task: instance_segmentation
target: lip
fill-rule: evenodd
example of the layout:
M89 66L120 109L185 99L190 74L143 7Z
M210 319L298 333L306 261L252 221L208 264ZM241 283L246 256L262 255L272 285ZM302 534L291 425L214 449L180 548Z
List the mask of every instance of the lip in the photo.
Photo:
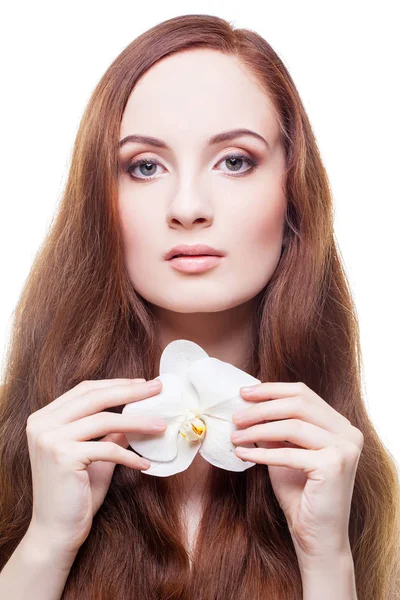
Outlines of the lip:
M190 273L199 273L210 269L218 264L222 260L222 256L212 255L195 256L191 256L187 255L173 258L168 261L172 267L180 271Z
M224 256L225 253L222 251L206 245L201 244L191 245L182 244L174 247L164 256L165 260L169 260L173 258L176 254L180 254L188 256L206 256L204 255L213 256Z

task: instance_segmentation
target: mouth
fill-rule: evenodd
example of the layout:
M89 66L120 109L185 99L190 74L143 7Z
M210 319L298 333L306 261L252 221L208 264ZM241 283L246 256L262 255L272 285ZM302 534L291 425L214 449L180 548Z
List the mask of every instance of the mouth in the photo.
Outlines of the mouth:
M180 257L190 257L195 258L207 256L214 256L216 255L206 254L177 254L173 256L168 260L170 260Z
M172 267L179 271L187 273L199 273L208 270L217 265L223 260L223 257L219 255L190 255L188 254L184 255L180 254L173 257L166 262L170 262Z
M220 257L224 255L224 251L220 250L204 244L195 244L191 245L185 244L181 244L174 247L168 252L164 256L165 260L170 260L178 258L193 257L203 257L218 256Z

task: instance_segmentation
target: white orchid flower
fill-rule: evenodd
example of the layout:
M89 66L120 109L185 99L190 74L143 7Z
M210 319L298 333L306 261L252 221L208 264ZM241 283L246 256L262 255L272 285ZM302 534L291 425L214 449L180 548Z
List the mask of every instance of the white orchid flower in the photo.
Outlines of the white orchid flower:
M122 412L134 415L144 415L164 418L168 424L166 430L159 434L145 434L133 433L125 434L130 446L138 453L151 462L151 467L141 472L162 477L173 475L187 469L190 465L198 452L211 464L220 468L231 471L244 471L257 463L242 460L235 454L235 446L231 440L231 433L238 428L232 421L232 415L238 410L250 406L240 395L240 387L262 383L258 379L228 363L209 356L200 346L188 340L174 340L167 345L161 356L159 378L162 383L162 391L157 395L125 405ZM243 445L243 447L254 447L253 443Z

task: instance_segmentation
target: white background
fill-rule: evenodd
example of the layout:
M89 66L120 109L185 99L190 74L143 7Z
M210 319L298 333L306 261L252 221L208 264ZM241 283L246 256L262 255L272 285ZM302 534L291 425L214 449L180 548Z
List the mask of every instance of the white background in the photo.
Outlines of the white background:
M364 388L368 412L384 444L400 466L399 297L399 149L400 117L398 21L395 17L396 2L357 2L266 1L255 4L244 2L158 2L144 3L117 1L104 3L87 0L64 3L43 1L10 3L1 12L0 48L2 93L0 97L1 141L0 267L1 271L0 320L0 358L4 362L12 315L22 287L51 220L66 180L72 147L81 116L95 86L109 65L134 38L158 22L187 13L212 14L225 18L237 27L253 29L269 42L290 71L310 119L330 180L334 199L336 236L355 299L361 330Z

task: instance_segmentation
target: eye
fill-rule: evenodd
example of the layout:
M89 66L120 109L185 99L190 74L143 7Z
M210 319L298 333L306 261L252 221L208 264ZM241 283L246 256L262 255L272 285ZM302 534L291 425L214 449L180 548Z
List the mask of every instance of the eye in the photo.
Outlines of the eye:
M233 168L233 172L237 172L239 173L239 169L242 167L244 162L246 162L251 166L246 171L242 171L237 175L233 175L233 177L239 177L247 175L254 171L258 165L258 162L254 158L247 156L243 154L231 154L224 157L218 164L224 162L228 162Z
M159 162L155 160L151 159L144 158L136 161L130 165L128 167L126 170L133 179L140 180L147 179L145 180L150 180L154 179L154 176L148 177L147 176L143 178L133 174L133 173L137 167L140 167L140 172L145 175L149 174L153 176L154 170L152 165L161 166Z
M229 176L236 177L241 177L249 174L257 168L259 162L251 157L240 153L238 154L230 154L226 156L217 163L227 162L230 167L232 167L231 173L237 173L239 174ZM129 165L126 171L130 176L133 179L137 181L150 181L156 178L154 175L155 171L154 167L162 166L157 160L150 158L142 158ZM247 163L251 167L244 171L240 171L243 163ZM145 177L141 177L133 173L138 167L141 173Z

